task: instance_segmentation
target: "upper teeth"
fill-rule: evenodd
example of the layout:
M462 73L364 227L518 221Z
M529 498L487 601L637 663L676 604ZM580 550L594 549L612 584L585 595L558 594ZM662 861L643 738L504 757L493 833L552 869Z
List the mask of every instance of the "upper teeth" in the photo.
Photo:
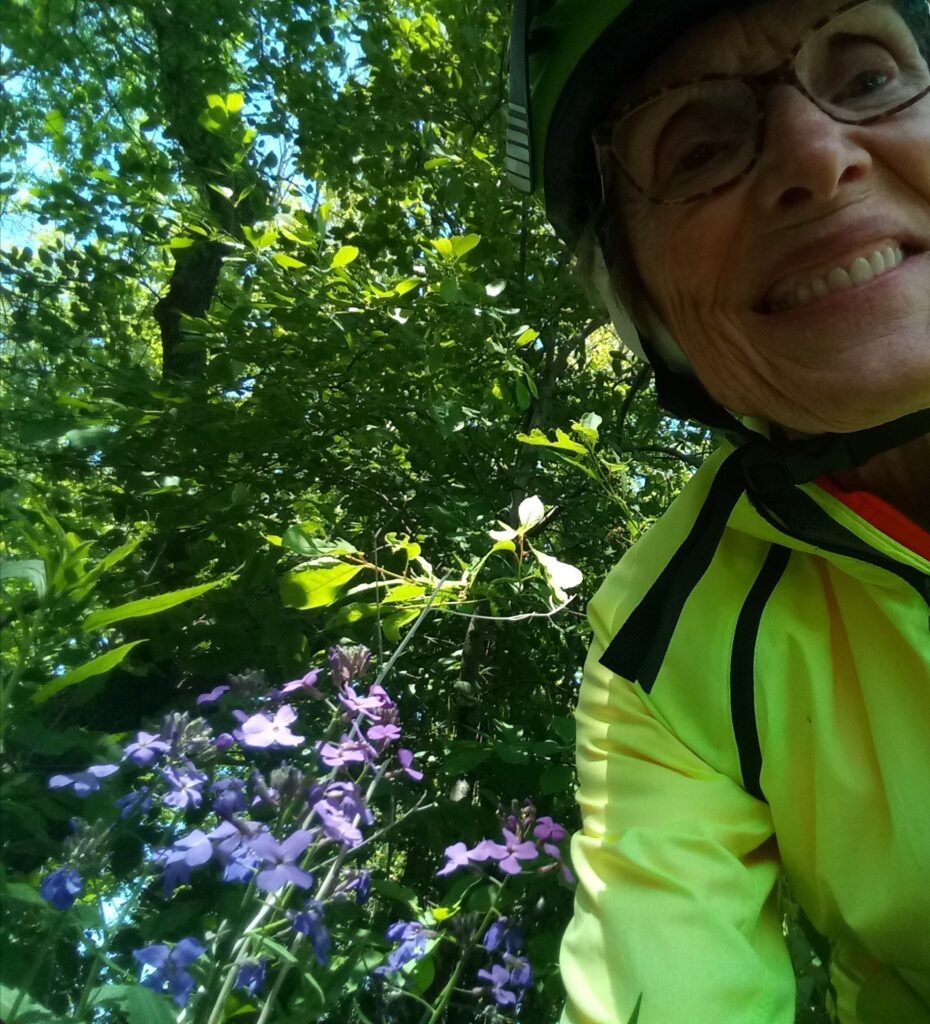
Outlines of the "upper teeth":
M804 305L833 292L850 289L899 266L904 259L904 254L900 246L889 244L868 254L859 256L846 266L838 266L821 275L815 276L773 297L769 304L771 311L778 312Z

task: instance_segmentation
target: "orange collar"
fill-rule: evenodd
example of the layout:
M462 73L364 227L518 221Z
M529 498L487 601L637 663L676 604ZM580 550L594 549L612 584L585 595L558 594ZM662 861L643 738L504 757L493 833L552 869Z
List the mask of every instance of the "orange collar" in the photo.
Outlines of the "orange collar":
M864 491L846 491L841 488L830 477L824 476L817 480L818 485L843 503L859 516L899 543L907 547L924 558L930 561L930 534L891 505L872 493Z

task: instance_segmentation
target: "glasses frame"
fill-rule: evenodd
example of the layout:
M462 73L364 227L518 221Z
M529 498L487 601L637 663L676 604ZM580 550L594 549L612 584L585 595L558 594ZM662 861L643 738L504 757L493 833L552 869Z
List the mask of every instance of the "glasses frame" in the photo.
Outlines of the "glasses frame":
M777 85L785 84L793 87L819 110L838 123L867 127L890 118L930 95L930 85L910 99L880 114L861 119L837 117L809 93L798 76L795 65L798 55L810 39L842 14L876 0L849 0L811 25L783 61L768 71L752 74L709 73L669 83L638 101L629 103L608 121L595 128L592 134L602 186L602 194L606 198L601 152L606 149L627 180L635 190L656 205L678 205L702 200L725 191L752 172L764 151L766 102L769 92ZM757 113L754 154L745 168L739 173L721 184L692 196L672 199L656 197L636 182L616 154L613 145L613 134L619 122L632 113L674 90L705 82L730 80L741 82L748 86L755 96Z

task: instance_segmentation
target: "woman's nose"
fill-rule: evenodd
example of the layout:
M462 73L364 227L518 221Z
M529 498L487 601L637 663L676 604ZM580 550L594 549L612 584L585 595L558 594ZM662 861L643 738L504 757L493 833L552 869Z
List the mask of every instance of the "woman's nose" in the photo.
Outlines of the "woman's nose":
M869 173L872 163L871 155L857 140L865 129L840 123L822 111L796 88L789 85L778 85L768 94L763 147L757 170L760 201L769 209L834 199L844 186L858 181Z

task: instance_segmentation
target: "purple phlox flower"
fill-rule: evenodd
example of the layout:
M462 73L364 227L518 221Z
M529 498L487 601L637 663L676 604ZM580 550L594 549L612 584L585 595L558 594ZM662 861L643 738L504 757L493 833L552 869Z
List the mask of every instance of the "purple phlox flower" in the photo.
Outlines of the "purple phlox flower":
M262 713L251 716L242 723L241 730L242 736L240 741L244 746L256 748L267 748L273 746L293 747L301 745L306 737L291 732L289 727L297 718L297 712L289 705L283 705L276 711L273 719Z
M160 771L161 776L170 784L171 789L163 798L166 805L182 810L190 807L200 808L202 800L202 789L207 780L207 775L195 768L191 763L187 762L185 768L179 769L170 766Z
M326 786L325 795L326 800L337 806L347 815L358 817L361 825L368 826L374 823L374 816L365 803L363 792L355 781L336 781L330 783Z
M288 883L303 889L309 888L313 883L313 876L297 866L295 862L305 851L314 837L312 831L299 829L282 842L278 844L270 834L266 832L249 841L248 845L251 852L258 856L262 862L255 879L257 886L267 892L276 892Z
M53 871L42 880L40 887L41 896L59 910L66 910L71 907L83 889L83 882L77 870L73 867L63 866Z
M140 768L147 769L156 761L160 754L168 752L171 746L158 734L152 734L141 730L137 735L136 741L129 744L124 748L124 757L132 761Z
M331 839L347 847L353 847L361 843L363 837L359 828L354 823L354 815L348 818L340 808L334 806L324 798L313 804L312 808L319 820L325 834Z
M217 702L226 693L230 690L230 685L219 685L210 691L198 695L196 699L197 706L201 706L211 704Z
M493 952L499 949L509 954L517 954L523 946L523 933L519 927L510 923L509 919L505 917L500 917L490 925L485 934L482 944L488 952Z
M365 804L362 792L358 785L351 781L336 781L323 786L317 785L311 788L308 803L320 815L321 819L334 821L332 818L326 819L327 810L330 809L335 812L351 826L355 823L367 827L374 823L374 818L370 810Z
M317 682L323 670L318 668L310 671L300 678L287 682L277 689L272 691L269 695L272 699L278 699L289 694L311 695L318 699L323 699L317 688Z
M383 746L400 739L401 731L399 727L393 723L373 725L367 732L367 738L369 742Z
M373 759L375 755L374 749L365 740L354 740L344 734L338 745L330 742L318 744L317 749L319 755L324 764L330 768L338 768L350 764L363 764Z
M336 687L347 685L355 679L361 679L364 675L371 656L371 651L362 645L348 647L338 646L330 650L329 658L332 675Z
M215 794L212 811L220 818L229 818L232 814L246 810L246 799L243 791L245 784L242 779L234 777L227 777L216 781L210 788L211 792Z
M547 816L537 819L533 831L533 835L540 840L547 840L552 843L560 843L567 836L567 831L563 826Z
M364 717L376 723L380 718L382 707L382 702L379 696L360 696L352 686L346 684L339 693L339 700L347 710L350 718Z
M307 900L304 910L292 913L291 917L293 930L310 938L310 941L315 955L320 964L324 965L328 962L330 941L330 936L324 922L324 913L323 904L316 899Z
M119 798L115 802L121 813L121 818L125 819L138 814L143 814L151 807L152 797L148 786L143 785L137 790L131 791Z
M501 844L488 840L481 844L488 858L498 861L501 870L511 875L518 874L521 870L520 861L531 860L538 858L538 851L535 844L529 841L521 842L518 836L507 829L501 829L505 842Z
M504 959L505 963L510 969L510 982L511 986L523 991L519 993L519 998L532 986L533 976L531 965L525 957L505 954Z
M259 993L264 984L267 966L267 958L263 957L256 961L245 961L240 965L236 975L234 987L245 990L249 996L254 996Z
M218 735L215 740L215 745L216 749L226 749L234 745L236 741L236 739L231 733L225 732Z
M205 952L205 947L193 937L185 937L176 943L173 949L163 944L155 944L133 951L133 956L144 966L141 984L161 993L167 987L176 1004L181 1007L186 1006L195 984L194 979L187 969L191 963ZM144 968L152 968L147 974Z
M402 748L397 752L397 758L403 772L415 781L421 781L424 777L422 772L413 767L414 754L410 749Z
M400 970L408 963L422 959L427 950L427 940L435 934L418 922L399 921L389 926L386 932L386 937L390 942L400 943L389 955L383 964L376 968L373 973L378 974L385 974Z
M490 970L481 969L476 973L479 980L485 982L485 987L491 988L491 994L496 1004L502 1007L515 1006L517 1002L517 994L506 987L511 982L511 975L507 968L498 964L493 964Z
M105 778L118 771L119 766L115 764L92 765L85 770L69 774L57 774L52 776L49 781L49 788L55 789L73 787L75 794L79 797L84 798L100 789L100 779Z
M260 834L262 826L236 819L224 821L207 835L214 845L215 858L223 865L223 882L239 881L248 882L261 862L258 856L250 851L248 843L252 836Z
M371 879L370 872L366 870L348 873L333 891L333 899L345 899L350 893L355 892L357 905L362 906L367 902L371 891Z
M369 688L367 699L377 701L380 709L379 719L382 721L394 720L397 716L396 703L390 696L384 687L376 683Z
M446 848L444 854L447 859L446 864L436 872L437 876L448 875L462 868L469 867L474 863L488 859L489 854L485 851L484 847L486 840L470 851L464 842L458 842Z
M200 829L196 829L177 840L172 846L158 854L164 865L164 885L166 897L170 896L176 887L189 881L193 868L207 863L213 855L213 847L209 838Z

